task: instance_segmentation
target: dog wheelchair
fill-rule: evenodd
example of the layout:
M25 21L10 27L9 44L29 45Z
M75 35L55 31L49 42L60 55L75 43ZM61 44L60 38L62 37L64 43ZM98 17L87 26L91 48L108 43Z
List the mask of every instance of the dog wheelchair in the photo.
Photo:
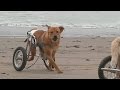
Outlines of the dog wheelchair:
M117 69L117 65L116 64L116 68L112 68L110 64L111 60L111 56L108 56L104 58L100 63L98 69L98 77L101 79L120 79L120 69Z
M26 48L22 47L17 47L14 52L13 57L13 65L16 71L22 71L25 67L30 56L31 56L30 53L30 47L32 47L32 45L35 45L36 41L35 37L32 35L31 34L29 30L27 33L27 37L26 41L27 39L26 43L27 41ZM46 68L49 70L50 70L49 67L49 63L47 59L42 59ZM27 70L29 68L36 63L40 56L41 55L36 55L37 59L36 59L35 63L28 67L27 66ZM29 41L29 46L28 44Z

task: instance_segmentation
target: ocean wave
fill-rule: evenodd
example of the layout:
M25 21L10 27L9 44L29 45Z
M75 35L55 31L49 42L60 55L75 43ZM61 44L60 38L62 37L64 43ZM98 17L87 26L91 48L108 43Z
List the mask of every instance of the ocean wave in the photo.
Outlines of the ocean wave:
M54 23L0 23L0 26L4 26L17 27L30 27L43 26L47 24L48 25L53 26L57 25L58 26L62 26L70 28L75 28L73 27L80 28L120 28L120 24L74 24L60 23L56 23L52 22Z

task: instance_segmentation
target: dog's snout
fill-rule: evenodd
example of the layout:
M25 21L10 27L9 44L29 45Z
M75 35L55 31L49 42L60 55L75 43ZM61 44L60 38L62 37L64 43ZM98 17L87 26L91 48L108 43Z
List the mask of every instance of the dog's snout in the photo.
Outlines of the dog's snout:
M57 36L54 36L54 38L57 38Z
M55 41L58 39L57 36L54 36L53 39Z

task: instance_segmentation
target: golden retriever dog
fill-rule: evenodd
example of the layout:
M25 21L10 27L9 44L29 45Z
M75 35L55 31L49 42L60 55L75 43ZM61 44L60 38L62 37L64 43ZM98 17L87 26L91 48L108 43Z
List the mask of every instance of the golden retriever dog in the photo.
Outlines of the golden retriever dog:
M48 59L49 61L49 69L52 70L53 70L54 67L56 69L58 73L63 73L58 67L55 62L55 56L56 52L59 47L60 40L61 36L62 31L63 33L64 27L61 26L57 27L48 26L48 30L46 31L40 30L36 28L35 28L32 30L31 31L32 35L35 37L36 41L36 45L31 46L30 49L31 56L28 61L34 60L34 56L36 55L36 47L39 47L39 49L41 56L42 59Z
M120 37L118 37L114 39L111 44L111 57L112 55L111 63L111 67L114 68L119 68L120 70Z

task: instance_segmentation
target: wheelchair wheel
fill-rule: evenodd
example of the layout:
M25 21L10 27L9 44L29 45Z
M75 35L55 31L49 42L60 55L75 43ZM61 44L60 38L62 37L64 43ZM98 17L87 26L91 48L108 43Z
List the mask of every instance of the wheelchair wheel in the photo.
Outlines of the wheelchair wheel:
M116 77L116 73L114 72L101 70L103 69L100 68L104 68L111 69L110 66L111 56L108 56L106 57L100 62L98 70L98 75L100 79L115 79Z
M19 47L15 49L13 56L13 65L16 71L21 71L25 68L27 60L27 55L26 51L23 47Z

